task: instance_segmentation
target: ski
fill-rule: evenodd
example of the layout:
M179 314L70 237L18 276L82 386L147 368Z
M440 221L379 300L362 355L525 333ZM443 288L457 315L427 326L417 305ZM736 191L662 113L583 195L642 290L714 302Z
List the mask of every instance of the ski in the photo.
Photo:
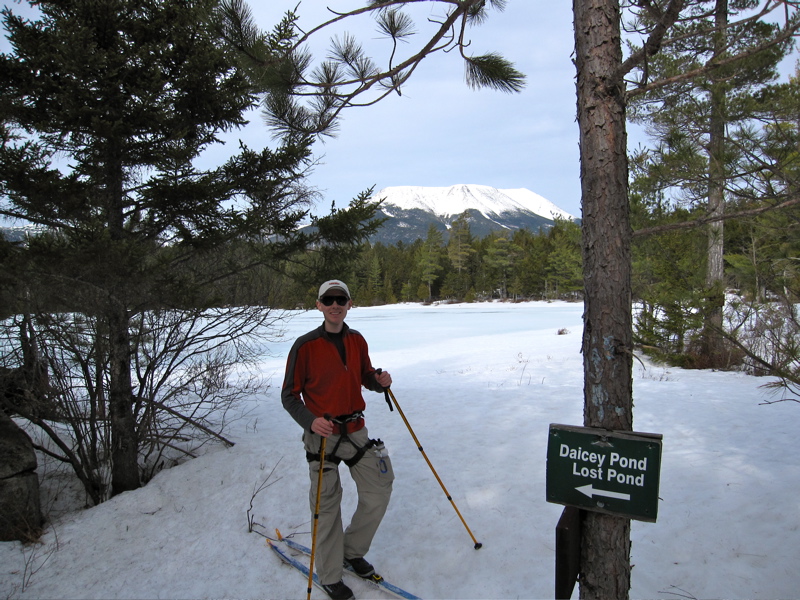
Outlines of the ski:
M383 590L396 597L407 600L422 600L419 597L395 585L388 582L382 577L376 574L372 577L368 578L362 578L349 568L345 568L345 572L350 574L360 580L369 582L379 587ZM287 547L303 554L310 556L311 552L309 548L289 538L285 538L281 535L280 531L276 529L276 533L278 537L278 541L283 543ZM273 544L270 540L270 544L276 552L278 552L284 560L301 571L308 577L308 567L298 561L279 549L276 544ZM319 587L316 574L314 574L314 581Z
M266 538L269 546L279 557L283 561L287 564L295 568L303 574L307 581L309 573L309 568L301 562L291 556L280 547L272 539ZM321 590L326 591L322 587L316 574L313 574L313 583Z

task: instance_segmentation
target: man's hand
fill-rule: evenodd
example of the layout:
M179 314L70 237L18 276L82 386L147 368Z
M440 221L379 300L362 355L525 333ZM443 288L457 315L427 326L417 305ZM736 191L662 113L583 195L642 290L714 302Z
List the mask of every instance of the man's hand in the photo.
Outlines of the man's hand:
M323 417L318 417L312 422L311 429L314 433L326 438L333 433L333 426L332 422L327 419Z
M385 371L378 371L375 378L378 384L383 388L387 388L391 387L392 381L391 375Z

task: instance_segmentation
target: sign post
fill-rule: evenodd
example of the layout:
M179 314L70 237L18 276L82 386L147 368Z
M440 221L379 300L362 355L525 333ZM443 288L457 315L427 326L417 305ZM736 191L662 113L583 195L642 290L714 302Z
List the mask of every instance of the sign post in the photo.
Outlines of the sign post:
M546 500L550 502L654 523L657 517L662 439L661 434L614 431L593 428L551 424L549 432L546 475Z
M580 571L581 549L581 526L584 512L574 507L566 506L563 511L556 528L555 589L555 600L567 600L571 598Z

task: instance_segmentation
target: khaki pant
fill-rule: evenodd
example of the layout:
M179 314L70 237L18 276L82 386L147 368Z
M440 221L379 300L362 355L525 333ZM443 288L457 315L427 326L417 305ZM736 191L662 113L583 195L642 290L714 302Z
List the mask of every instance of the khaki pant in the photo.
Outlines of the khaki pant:
M316 543L315 562L316 572L322 584L331 584L342 580L344 558L359 558L365 556L384 515L390 499L394 477L391 461L385 449L375 447L368 449L359 462L349 469L358 491L358 504L347 529L343 531L341 513L342 489L338 466L329 460L330 456L340 439L340 435L330 435L326 442L326 457L324 465ZM348 435L353 444L343 439L336 450L336 455L344 461L356 454L356 446L363 447L369 440L366 427ZM313 461L309 463L311 487L309 496L313 527L313 517L316 503L319 461ZM312 454L319 454L321 437L313 433L306 433L303 438L306 451Z

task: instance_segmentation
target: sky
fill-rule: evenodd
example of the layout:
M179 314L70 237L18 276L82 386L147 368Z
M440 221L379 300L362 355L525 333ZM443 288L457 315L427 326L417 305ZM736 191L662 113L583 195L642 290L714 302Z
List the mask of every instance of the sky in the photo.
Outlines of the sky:
M385 442L396 476L390 505L367 558L391 582L422 598L495 599L554 598L554 531L564 506L546 501L546 473L552 468L569 476L570 462L548 465L547 450L550 424L583 425L582 304L561 302L491 303L421 306L417 304L353 308L346 321L367 339L373 364L392 373L394 395L429 460L482 549L477 550L396 410L390 413L382 395L365 391L367 428ZM311 547L308 472L298 426L281 407L279 392L287 353L294 339L322 323L319 312L299 312L287 323L284 341L268 345L271 354L258 367L272 382L227 415L226 437L236 442L230 449L207 447L205 455L161 472L142 489L122 494L98 506L81 510L82 498L60 477L42 493L52 519L39 545L0 542L0 597L12 600L125 599L306 598L307 580L272 553L259 533L275 537L274 528ZM800 598L800 467L796 454L800 407L796 402L775 402L762 386L770 380L738 373L665 367L638 355L633 367L634 431L663 435L656 522L632 521L632 598L714 598L739 599ZM344 524L356 506L353 484L342 465ZM390 598L364 582L347 578L358 598ZM53 461L40 460L39 472L52 472ZM600 484L574 476L576 485ZM312 600L327 598L315 587ZM248 532L249 517L258 525Z
M528 188L576 217L581 216L578 137L571 1L509 0L503 13L491 8L488 22L469 31L471 54L499 52L528 77L524 91L510 94L489 89L473 90L465 84L463 62L455 53L429 56L404 87L401 97L392 96L373 106L346 111L338 135L315 145L315 158L319 161L307 182L321 193L314 213L326 213L334 201L340 209L361 192L373 186L376 191L388 186L422 186L447 187L458 184L480 184L502 189ZM341 12L361 5L360 0L302 0L299 4L300 25L306 30L330 18L327 6ZM286 11L299 5L297 0L272 0L268 2L250 2L257 26L269 31ZM234 152L240 139L257 149L274 141L257 110L246 128L226 137ZM349 21L344 28L378 56L386 52L385 40L378 40L372 20ZM423 1L413 11L419 41L431 30L427 19L441 17L443 8ZM324 55L330 35L321 32L309 48L317 55ZM628 125L629 147L636 147L646 139L640 130ZM785 73L794 67L797 53L787 63ZM25 11L27 4L13 3L14 10ZM8 49L3 38L0 49Z

